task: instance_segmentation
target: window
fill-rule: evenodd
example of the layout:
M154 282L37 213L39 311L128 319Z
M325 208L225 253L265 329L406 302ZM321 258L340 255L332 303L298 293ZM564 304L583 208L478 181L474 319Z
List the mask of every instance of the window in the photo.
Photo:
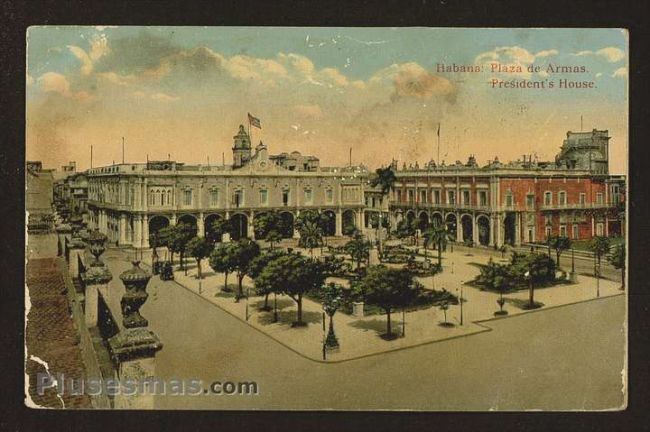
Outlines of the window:
M603 236L604 234L604 224L602 223L597 223L596 226L596 235L599 236Z
M603 204L603 193L599 192L597 193L596 194L596 204Z
M326 192L326 199L327 203L332 203L333 201L333 190L331 189L327 189Z
M187 206L192 205L192 190L190 189L185 189L183 195L183 204Z
M485 191L479 191L478 195L479 199L479 205L483 207L487 206L487 192Z
M528 209L534 209L535 203L535 198L534 194L528 194L526 197L526 205Z
M210 206L214 207L218 206L219 202L219 190L217 189L211 189L210 192Z
M585 205L586 201L586 194L584 193L580 193L579 196L579 204L581 205Z
M549 206L552 204L552 192L548 191L544 193L544 205Z
M573 225L572 226L572 238L574 239L578 239L579 237L579 225L575 224Z
M560 236L565 237L567 237L567 233L566 226L562 225L560 227Z
M436 204L440 204L440 192L439 190L435 190L434 193L434 203Z
M262 189L259 191L260 201L260 205L264 206L268 205L268 192L266 189Z
M305 202L306 204L310 204L312 203L313 195L312 190L310 189L305 189L304 194Z
M506 207L513 207L514 203L513 201L513 197L512 193L507 193L505 199L506 197Z
M561 207L562 206L566 205L566 192L564 191L562 191L558 193L558 203Z
M423 203L427 203L427 191L425 190L420 190L420 202Z
M546 227L545 231L545 235L547 238L551 236L552 235L552 231L551 227Z
M397 202L402 202L402 191L400 190L398 190L396 191L397 195Z
M552 224L552 219L551 215L545 215L545 226L551 226Z
M470 200L470 191L466 190L464 190L463 189L462 194L463 205L467 205L467 206L471 205Z
M413 202L414 200L414 190L408 190L408 200L409 202Z
M456 201L455 191L449 191L447 192L448 196L448 204L453 205L457 202Z
M287 206L289 203L289 190L287 189L282 191L282 201L284 206Z
M233 204L235 207L239 207L243 205L243 197L244 199L243 191L241 190L236 190L233 195Z

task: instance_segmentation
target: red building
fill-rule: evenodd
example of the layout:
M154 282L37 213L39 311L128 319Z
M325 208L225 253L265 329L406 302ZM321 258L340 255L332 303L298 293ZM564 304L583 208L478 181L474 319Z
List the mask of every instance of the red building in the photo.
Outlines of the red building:
M458 242L470 242L487 246L518 245L524 243L543 242L548 235L562 235L574 240L589 239L594 236L621 236L624 232L625 179L621 176L609 176L603 166L604 155L599 154L597 167L568 167L560 156L555 162L538 162L526 157L519 161L503 164L496 159L483 167L479 167L474 158L470 157L467 163L436 166L432 161L424 168L403 166L401 170L393 165L397 178L389 204L393 226L403 218L418 219L421 228L444 221L455 234ZM593 130L601 140L608 132ZM574 146L570 156L579 159L578 150ZM585 151L591 151L591 146L585 146Z

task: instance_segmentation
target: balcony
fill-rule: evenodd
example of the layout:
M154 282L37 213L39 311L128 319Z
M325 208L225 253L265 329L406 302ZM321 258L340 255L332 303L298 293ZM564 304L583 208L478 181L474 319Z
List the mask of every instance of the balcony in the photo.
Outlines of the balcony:
M600 209L609 208L613 206L604 202L602 203L575 203L571 204L549 203L551 204L544 203L540 205L540 210L569 210L596 209Z

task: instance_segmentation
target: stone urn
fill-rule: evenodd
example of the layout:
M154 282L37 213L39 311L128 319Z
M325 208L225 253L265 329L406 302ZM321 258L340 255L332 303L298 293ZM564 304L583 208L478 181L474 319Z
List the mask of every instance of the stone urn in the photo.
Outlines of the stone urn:
M123 324L125 328L136 328L148 326L148 321L140 315L139 310L148 298L148 294L146 292L146 288L151 276L148 272L139 267L140 261L132 261L133 267L119 275L125 287L126 291L121 300L121 306L123 318Z
M105 243L107 239L107 236L97 230L94 230L87 235L87 241L89 245L89 249L90 253L94 256L94 260L89 266L104 266L104 263L100 261L100 256L104 253L105 249Z

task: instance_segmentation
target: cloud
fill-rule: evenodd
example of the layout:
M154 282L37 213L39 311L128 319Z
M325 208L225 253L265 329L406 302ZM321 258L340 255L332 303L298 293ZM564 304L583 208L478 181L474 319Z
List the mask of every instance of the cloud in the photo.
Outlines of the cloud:
M68 45L67 47L70 51L81 63L80 72L84 75L88 75L93 72L95 63L101 58L110 52L107 39L105 35L98 35L90 40L90 48L88 52L77 46Z
M65 76L61 74L54 72L47 72L38 78L37 82L41 90L47 93L51 92L58 93L64 96L70 96L70 84Z
M162 102L168 102L175 101L179 99L180 98L176 96L172 96L165 93L159 92L158 92L151 95L151 99Z
M559 54L558 50L554 49L549 49L547 50L542 50L535 54L535 58L540 58L557 55Z
M627 72L627 68L626 67L623 67L616 69L612 75L612 77L619 78L626 78L628 74Z
M581 51L572 55L579 56L597 56L601 57L605 59L610 63L614 63L624 59L625 57L625 52L619 48L613 47L608 47L600 49L594 52L589 50Z
M413 97L423 99L427 99L436 96L443 96L451 99L452 101L455 96L456 90L453 84L448 79L434 74L428 71L418 64L413 62L399 64L394 64L375 73L368 81L371 86L383 85L387 83L392 83L394 90L393 97Z

